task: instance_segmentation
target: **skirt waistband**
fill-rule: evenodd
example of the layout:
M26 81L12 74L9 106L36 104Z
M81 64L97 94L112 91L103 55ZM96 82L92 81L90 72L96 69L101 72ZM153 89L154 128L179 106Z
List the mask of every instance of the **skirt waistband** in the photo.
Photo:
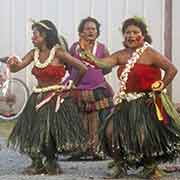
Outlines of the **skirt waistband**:
M53 85L45 87L39 88L41 87L34 87L33 90L34 93L41 93L51 91L55 91L63 89L65 86L61 84L57 85Z

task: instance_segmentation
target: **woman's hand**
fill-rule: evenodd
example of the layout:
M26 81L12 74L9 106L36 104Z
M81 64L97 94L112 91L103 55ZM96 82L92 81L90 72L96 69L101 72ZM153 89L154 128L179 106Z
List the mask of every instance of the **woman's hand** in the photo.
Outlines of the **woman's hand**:
M7 63L7 64L11 66L16 65L18 66L22 61L18 56L12 56L8 58Z
M89 42L83 38L80 38L79 41L80 48L83 50L85 50L89 52L91 52L89 45Z
M16 56L12 56L8 58L7 63L10 68L10 70L14 70L20 66L22 62L22 60L18 57Z
M75 88L75 85L73 80L69 80L65 85L65 89L69 90Z
M155 81L151 86L152 91L157 92L161 92L164 88L164 82L161 80L157 81Z

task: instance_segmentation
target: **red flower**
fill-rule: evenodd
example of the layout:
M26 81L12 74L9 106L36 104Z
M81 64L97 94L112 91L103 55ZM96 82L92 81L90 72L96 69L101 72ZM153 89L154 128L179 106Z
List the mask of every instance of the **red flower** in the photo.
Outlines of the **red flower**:
M140 42L140 43L144 42L144 36L140 35L139 35L136 37L136 41Z

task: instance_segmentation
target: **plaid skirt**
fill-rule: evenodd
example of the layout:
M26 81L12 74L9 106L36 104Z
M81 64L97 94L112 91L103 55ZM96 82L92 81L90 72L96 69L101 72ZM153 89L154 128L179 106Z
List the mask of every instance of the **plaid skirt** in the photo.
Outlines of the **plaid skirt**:
M109 90L104 88L96 88L98 89L90 90L77 90L73 92L73 97L80 111L80 112L85 113L88 115L88 113L95 112L96 112L99 117L101 122L103 122L106 116L107 116L114 105L113 102L113 98L111 93L109 93Z

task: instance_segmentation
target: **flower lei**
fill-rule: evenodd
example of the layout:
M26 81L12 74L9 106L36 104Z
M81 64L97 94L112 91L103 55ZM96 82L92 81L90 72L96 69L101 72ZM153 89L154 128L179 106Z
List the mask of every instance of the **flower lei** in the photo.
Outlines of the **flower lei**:
M145 42L143 46L140 48L136 49L136 50L128 60L128 63L126 64L124 69L119 79L120 79L120 88L118 92L116 94L113 99L114 99L114 103L117 104L121 103L123 98L124 100L126 96L126 91L125 93L126 87L126 83L128 79L128 75L131 70L134 66L137 61L143 53L146 48L151 46L150 45L150 44L146 42Z
M55 55L56 49L60 46L58 44L54 46L50 51L49 57L44 61L46 62L41 63L39 60L39 55L40 51L37 47L35 50L34 55L34 65L39 68L44 68L48 66L52 61Z

